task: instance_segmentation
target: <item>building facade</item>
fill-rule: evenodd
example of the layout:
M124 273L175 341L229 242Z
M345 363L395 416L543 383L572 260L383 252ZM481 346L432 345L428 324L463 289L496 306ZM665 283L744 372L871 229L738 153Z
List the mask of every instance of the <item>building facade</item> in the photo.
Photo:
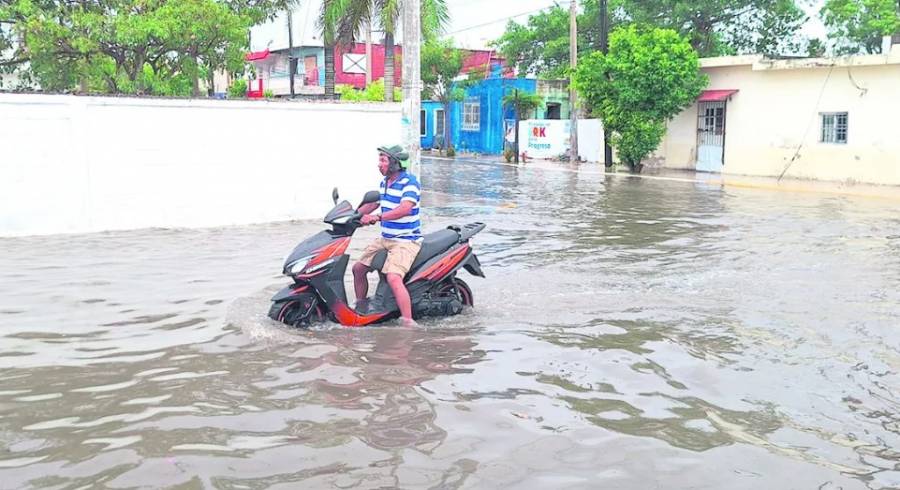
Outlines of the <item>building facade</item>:
M295 47L291 50L285 49L250 52L244 59L253 64L256 71L256 79L251 82L251 89L257 89L261 80L263 90L271 90L274 96L290 95L290 54L296 61L294 76L294 94L316 95L324 94L324 48L316 46Z
M452 133L452 143L460 151L484 154L503 154L506 134L514 126L515 114L512 108L503 106L503 98L517 90L527 93L535 93L537 81L533 79L509 78L495 78L483 80L467 88L463 102L453 102L450 112L450 129ZM520 119L527 119L532 115L520 115Z
M536 93L542 98L543 102L542 106L537 109L537 119L557 120L570 118L570 102L569 85L568 80L538 80L536 88Z
M900 45L894 44L883 54L835 58L815 58L776 60L755 56L709 58L701 60L701 68L709 77L710 83L697 102L668 123L667 134L656 154L657 164L666 168L695 170L728 174L900 185L900 133L894 116L900 112Z

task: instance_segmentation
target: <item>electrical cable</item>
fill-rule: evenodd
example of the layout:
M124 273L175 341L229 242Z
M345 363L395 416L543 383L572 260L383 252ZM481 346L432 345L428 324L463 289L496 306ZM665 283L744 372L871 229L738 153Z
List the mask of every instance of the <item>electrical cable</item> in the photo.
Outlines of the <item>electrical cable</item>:
M810 118L809 122L801 140L794 154L779 176L777 181L780 182L795 160L800 156L800 152L802 148L818 112L818 109L825 89L833 71L835 66L833 62L822 85L813 113Z
M533 14L555 7L560 7L569 5L571 1L565 1L563 2L554 2L554 4L534 10L520 13L514 15L496 19L488 22L463 28L455 31L443 34L443 37L449 36L470 30L494 24L500 22L511 20L517 17Z

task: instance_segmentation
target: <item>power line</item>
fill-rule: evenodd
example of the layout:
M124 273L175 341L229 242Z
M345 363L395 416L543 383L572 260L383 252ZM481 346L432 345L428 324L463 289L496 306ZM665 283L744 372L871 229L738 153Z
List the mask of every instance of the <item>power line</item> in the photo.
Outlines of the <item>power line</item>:
M777 181L780 182L789 169L800 155L800 152L805 142L809 132L818 114L819 107L826 87L835 67L834 61L831 65L823 83L817 100L814 109L802 138L794 154L779 176Z
M444 37L474 29L513 19L521 16L535 14L550 8L557 7L568 6L572 1L566 1L562 2L553 2L555 3L535 10L524 12L510 16L500 18L480 24L471 26L451 32L445 33Z

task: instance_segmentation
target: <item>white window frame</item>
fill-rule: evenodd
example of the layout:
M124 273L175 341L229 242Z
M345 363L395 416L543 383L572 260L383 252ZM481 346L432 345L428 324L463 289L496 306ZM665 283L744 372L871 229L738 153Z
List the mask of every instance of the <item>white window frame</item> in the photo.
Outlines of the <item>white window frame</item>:
M465 101L463 105L463 119L461 129L464 131L480 131L480 100L477 98L470 98Z
M420 112L420 137L425 137L427 134L427 112L423 108Z
M849 124L848 112L824 112L820 114L820 121L821 125L819 142L829 144L847 144L848 140Z
M439 108L434 111L434 117L433 136L444 136L444 115L445 111L443 108ZM440 126L441 130L437 131Z

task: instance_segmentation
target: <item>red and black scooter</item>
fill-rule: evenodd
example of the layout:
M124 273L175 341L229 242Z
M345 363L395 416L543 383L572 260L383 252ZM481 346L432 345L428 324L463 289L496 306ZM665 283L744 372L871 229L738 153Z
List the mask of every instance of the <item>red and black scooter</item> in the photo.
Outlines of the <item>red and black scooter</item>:
M360 227L362 214L347 201L338 202L338 193L336 188L331 195L336 206L326 215L324 222L333 226L301 242L285 261L283 273L294 281L273 296L268 316L277 321L293 326L303 327L313 323L331 319L345 326L363 326L377 323L399 317L399 310L382 270L387 254L386 250L376 254L371 266L379 272L380 280L374 295L367 303L365 311L357 311L349 306L344 285L344 276L350 258L345 252L355 231ZM462 267L475 276L484 277L480 264L469 243L472 236L484 229L485 224L476 222L460 227L453 226L424 236L421 248L404 281L410 294L414 318L430 316L449 316L459 314L465 306L473 306L473 294L468 285L456 275ZM359 206L380 201L379 191L369 191Z

